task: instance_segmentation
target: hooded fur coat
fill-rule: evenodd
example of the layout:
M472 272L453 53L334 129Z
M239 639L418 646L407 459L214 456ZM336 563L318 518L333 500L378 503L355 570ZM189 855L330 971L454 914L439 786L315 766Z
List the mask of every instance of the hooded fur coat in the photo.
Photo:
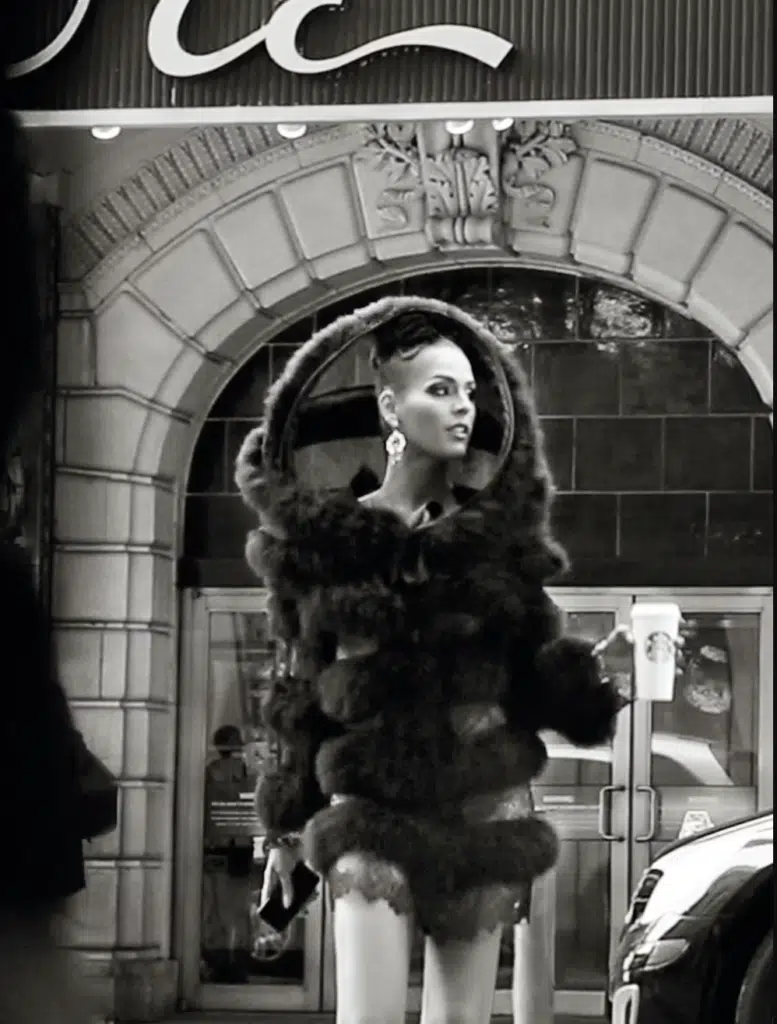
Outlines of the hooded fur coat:
M543 771L547 754L539 732L553 729L578 745L596 745L611 737L620 701L616 689L602 678L590 644L562 635L560 614L543 587L564 569L565 555L549 534L551 483L527 381L512 352L473 319L453 307L428 299L388 298L333 323L301 347L267 396L263 427L249 434L238 457L236 476L245 501L258 513L259 528L248 537L247 559L271 592L277 635L297 649L295 677L276 682L265 708L265 723L284 749L279 767L259 781L257 812L270 834L303 830L307 858L325 877L344 853L367 853L402 869L422 923L434 919L434 901L490 887L524 887L553 866L557 855L557 837L541 815L472 824L456 811L469 799L528 784ZM364 507L350 490L320 495L294 478L283 452L301 400L315 375L336 354L403 311L421 309L449 321L451 334L496 382L508 430L500 468L491 484L468 500L458 512L423 529L411 529L390 512ZM453 727L451 707L482 702L501 707L505 723L465 742ZM377 653L336 662L337 636L377 639ZM354 798L330 806L334 794Z

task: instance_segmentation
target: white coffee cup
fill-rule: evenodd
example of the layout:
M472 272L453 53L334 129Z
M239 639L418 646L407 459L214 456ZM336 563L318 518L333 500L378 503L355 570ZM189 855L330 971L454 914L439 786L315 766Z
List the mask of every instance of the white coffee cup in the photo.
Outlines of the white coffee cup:
M677 661L677 644L682 616L679 606L675 603L674 602L635 603L632 608L632 629L634 641L635 699L659 702L672 702L674 698Z

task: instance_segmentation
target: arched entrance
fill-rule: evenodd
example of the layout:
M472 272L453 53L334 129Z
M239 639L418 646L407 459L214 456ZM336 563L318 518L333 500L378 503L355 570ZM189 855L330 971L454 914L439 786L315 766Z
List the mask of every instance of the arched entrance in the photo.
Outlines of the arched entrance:
M494 237L437 248L446 224L429 225L428 196L416 196L399 213L385 210L390 170L359 159L370 139L362 129L329 129L298 145L266 149L237 167L214 168L205 181L182 196L175 186L191 164L201 167L209 159L190 138L157 168L169 198L153 218L129 233L115 228L116 244L70 289L61 336L55 611L64 675L79 721L91 745L122 778L122 814L129 825L90 852L90 885L81 910L83 944L110 962L118 950L152 963L171 957L175 748L188 720L176 713L184 684L175 667L179 619L176 585L182 581L184 491L196 439L214 401L242 364L308 313L415 273L466 264L512 264L596 276L692 318L717 336L748 370L768 410L773 400L771 200L729 172L629 127L587 123L568 130L575 144L566 161L543 176L538 214L518 180L503 195L501 229ZM125 219L145 202L131 181L121 187L110 215Z

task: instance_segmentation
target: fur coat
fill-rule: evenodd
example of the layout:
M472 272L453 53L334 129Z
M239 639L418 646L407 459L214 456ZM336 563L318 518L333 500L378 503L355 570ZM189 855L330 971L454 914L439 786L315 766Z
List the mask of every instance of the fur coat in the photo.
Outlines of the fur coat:
M541 815L471 824L455 811L471 798L529 784L543 771L547 754L539 732L553 729L578 745L597 745L612 736L620 698L600 672L590 644L563 635L559 613L543 587L564 569L564 555L549 533L551 483L527 381L512 352L471 317L434 299L388 298L333 323L299 349L267 396L264 424L247 437L237 462L237 485L260 521L247 544L247 559L272 593L276 633L299 653L293 677L276 682L265 707L266 726L282 743L281 765L259 781L257 812L270 833L303 830L308 860L324 875L347 852L370 853L403 869L416 901L484 886L524 886L553 866L557 853L556 835ZM502 426L499 467L490 485L472 494L460 510L424 529L411 529L390 512L365 508L348 488L322 494L295 477L289 455L306 396L325 364L376 326L415 308L447 319L451 334L472 359L477 375L489 377ZM452 707L483 703L501 707L502 724L465 743L452 724ZM366 657L335 661L337 636L377 638L379 651ZM334 794L356 798L329 805Z

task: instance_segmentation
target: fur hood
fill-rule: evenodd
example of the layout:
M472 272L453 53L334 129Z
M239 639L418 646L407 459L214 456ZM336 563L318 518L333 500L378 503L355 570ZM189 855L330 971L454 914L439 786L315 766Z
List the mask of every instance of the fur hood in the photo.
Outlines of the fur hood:
M296 352L266 397L263 425L248 436L238 456L236 478L244 499L259 515L261 530L248 540L248 560L260 574L281 570L286 580L293 578L304 587L321 578L348 576L351 556L360 565L388 547L407 547L410 532L432 560L446 548L456 549L456 558L466 560L469 552L482 565L489 563L518 583L544 584L565 569L565 553L551 538L549 521L553 489L540 430L526 377L514 353L479 322L455 307L433 299L392 296L339 319L314 336ZM424 311L446 322L450 334L472 360L479 386L478 413L468 473L486 484L470 488L470 499L453 515L412 531L390 514L364 508L358 503L354 477L376 472L374 452L382 450L373 386L327 388L327 372L376 328L409 311ZM350 438L359 437L365 456L361 465L350 464L348 476L335 484L305 473L305 453L322 437ZM277 564L277 542L283 537L286 557L293 538L300 557ZM364 426L363 409L372 408L373 421ZM307 543L315 520L315 550Z

